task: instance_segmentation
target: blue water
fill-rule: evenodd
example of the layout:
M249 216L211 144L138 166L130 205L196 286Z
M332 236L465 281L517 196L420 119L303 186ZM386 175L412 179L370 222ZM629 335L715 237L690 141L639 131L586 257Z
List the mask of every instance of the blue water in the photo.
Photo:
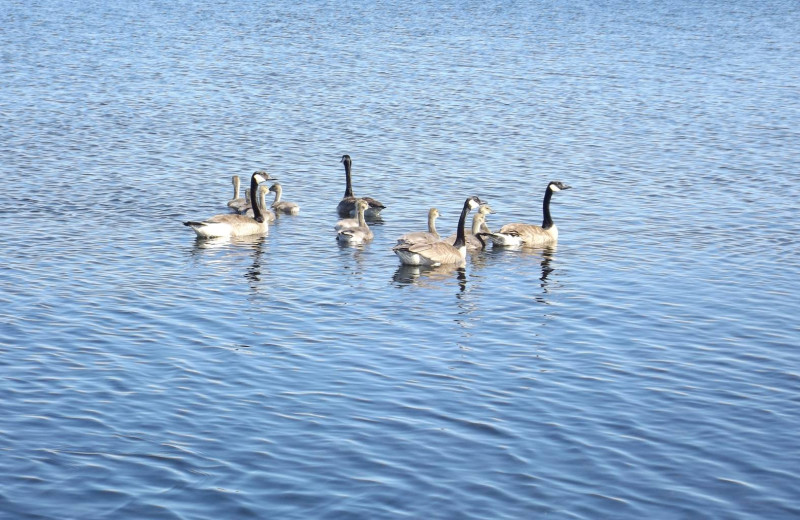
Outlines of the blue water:
M259 2L241 1L116 3L61 0L5 1L0 4L0 448L0 519L414 518L473 519L775 519L800 517L800 325L800 221L797 217L800 183L800 7L795 1L517 2ZM424 229L428 207L440 208L439 231L451 234L466 195L477 195L493 206L488 225L541 221L541 196L552 178L574 187L553 196L552 213L561 233L558 247L542 250L491 250L472 255L464 269L417 270L401 267L390 247L401 233ZM300 215L280 218L263 238L201 241L180 222L226 212L231 177L263 168L282 181L285 199L301 205ZM341 154L352 155L355 194L378 198L387 206L370 245L340 248L334 237L335 207L345 189Z

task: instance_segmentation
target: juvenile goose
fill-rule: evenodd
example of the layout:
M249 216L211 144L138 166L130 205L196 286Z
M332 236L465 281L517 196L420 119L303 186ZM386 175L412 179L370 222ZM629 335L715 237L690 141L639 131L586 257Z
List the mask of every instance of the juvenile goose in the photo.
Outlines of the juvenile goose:
M351 159L349 155L343 155L341 161L344 165L346 177L346 188L344 196L337 206L337 211L340 217L354 217L356 213L355 206L356 198L353 194L351 179ZM364 215L369 218L377 217L381 211L385 206L378 201L370 197L359 197L369 202L369 207Z
M548 184L543 201L543 221L541 226L518 223L507 224L494 233L485 233L491 240L494 246L515 246L538 247L555 243L558 239L558 230L552 219L549 208L552 193L571 188L560 181L552 181Z
M238 211L239 205L247 205L247 199L240 197L240 179L238 175L232 175L232 182L234 190L234 194L232 199L227 202L227 206Z
M281 201L282 189L280 183L275 182L268 190L275 193L275 198L271 206L275 211L276 213L280 213L294 215L298 214L300 209L296 203L291 202Z
M420 243L432 243L442 239L435 228L435 220L440 216L438 209L434 207L428 211L428 231L419 231L406 233L397 239L397 245Z
M254 209L254 218L236 214L224 214L216 215L202 221L186 221L184 225L191 227L199 237L238 237L259 234L265 234L268 230L268 223L261 211L256 200L256 194L259 183L267 180L260 173L256 172L251 175L250 190L251 205Z
M486 223L486 215L494 213L491 207L487 204L482 204L477 212L474 216L471 231L465 233L465 241L468 252L475 252L485 249L486 244L481 235L487 233L491 232ZM453 244L457 237L455 233L444 240L448 243Z
M365 218L365 212L369 206L368 201L359 198L356 202L357 217L360 224L356 227L345 228L337 232L337 240L343 243L352 244L359 244L373 239L373 232L368 228Z
M359 227L360 225L357 215L353 218L348 218L340 219L334 226L334 228L337 232L345 229Z
M268 187L261 185L258 189L259 196L258 199L258 206L265 219L270 222L274 222L276 218L275 213L270 210L266 207L266 194L268 191ZM254 217L254 211L251 206L242 214L252 218Z
M482 203L478 197L472 196L465 200L458 224L455 243L451 245L445 241L441 241L429 244L396 245L393 249L404 265L435 266L446 264L456 264L463 265L466 257L466 250L464 224L470 210L478 207Z

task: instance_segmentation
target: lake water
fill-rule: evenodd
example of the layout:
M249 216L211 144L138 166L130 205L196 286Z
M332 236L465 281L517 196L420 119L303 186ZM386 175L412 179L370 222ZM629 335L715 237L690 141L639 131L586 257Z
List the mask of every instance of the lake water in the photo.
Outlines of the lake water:
M800 6L796 1L540 1L324 2L3 0L0 13L0 320L0 519L424 518L461 519L775 519L800 517L800 218ZM463 200L471 194L491 203L490 228L514 221L540 223L544 186L553 178L574 187L552 197L561 242L551 250L491 250L472 255L464 269L403 269L390 249L399 234L424 228L429 206L440 208L439 231L453 233ZM263 238L202 242L181 222L227 212L231 177L263 168L282 181L285 199L301 204L300 215L280 218ZM345 189L341 154L352 155L355 194L376 197L387 206L368 245L341 248L334 239L335 208Z

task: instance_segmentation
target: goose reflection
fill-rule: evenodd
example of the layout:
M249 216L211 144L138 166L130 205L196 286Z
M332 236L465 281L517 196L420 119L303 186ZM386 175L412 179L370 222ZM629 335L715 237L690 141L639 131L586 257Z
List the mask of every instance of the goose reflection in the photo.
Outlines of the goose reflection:
M370 243L352 245L334 240L340 250L338 252L342 262L341 266L344 275L354 275L358 277L364 277L369 270Z
M265 235L253 235L242 237L196 238L190 253L196 262L202 262L224 270L229 271L237 264L237 260L246 254L250 259L250 264L242 275L247 281L252 291L258 292L261 285L265 267L269 265L268 263L262 265L265 245L268 243Z
M540 264L541 270L540 285L544 293L548 293L548 277L554 269L551 265L553 259L555 258L556 246L541 249L541 259Z
M458 264L441 265L436 267L407 265L401 264L398 267L393 276L393 283L398 287L413 285L433 287L441 287L446 284L439 283L455 278L457 281L459 292L465 292L467 283L466 269Z
M262 272L262 265L263 249L265 241L262 236L262 240L254 243L251 252L252 264L247 269L243 276L247 279L251 289L254 292L258 292L261 284Z
M266 239L266 235L250 235L241 237L218 237L210 238L196 237L192 249L192 255L202 254L205 250L217 250L228 249L241 250L242 247L251 249L259 245L264 243Z
M538 261L539 270L537 273L541 294L533 297L539 303L549 304L545 296L552 290L554 282L551 275L555 269L552 262L556 259L557 244L536 248L493 248L470 256L470 265L472 269L482 270L503 259L507 262L509 258L520 258ZM519 264L518 268L522 270L529 269L530 264L526 263Z

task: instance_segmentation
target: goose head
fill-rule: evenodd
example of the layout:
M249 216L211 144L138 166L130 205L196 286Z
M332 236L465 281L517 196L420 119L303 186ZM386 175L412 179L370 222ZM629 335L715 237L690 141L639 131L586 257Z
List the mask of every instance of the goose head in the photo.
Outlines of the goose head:
M269 187L269 191L277 193L277 192L281 191L282 187L281 187L280 183L276 182Z
M369 208L369 204L366 200L362 199L358 199L355 206L356 212L357 213L361 211L365 211Z
M495 212L489 205L488 203L482 203L479 208L479 209L478 213L483 216L487 214L494 214Z
M548 185L548 189L554 192L556 192L567 189L570 189L571 187L560 181L551 181Z
M476 196L472 196L467 199L467 206L468 206L470 210L481 207L482 201Z
M265 182L268 180L276 180L275 178L271 177L269 173L264 170L256 170L252 175L256 178L256 182L259 183Z
M428 216L429 219L434 219L439 218L440 214L437 208L433 207L429 209Z

